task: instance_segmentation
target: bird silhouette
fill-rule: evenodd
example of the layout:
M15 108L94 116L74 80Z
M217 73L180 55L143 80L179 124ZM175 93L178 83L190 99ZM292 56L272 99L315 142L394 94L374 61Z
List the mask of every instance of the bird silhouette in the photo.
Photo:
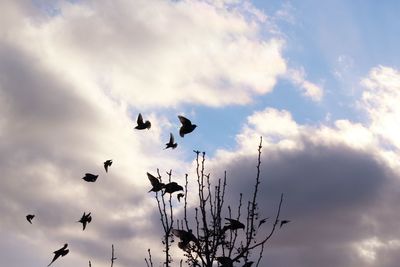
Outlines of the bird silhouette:
M165 189L163 193L163 196L165 193L169 193L171 194L178 191L183 191L183 187L179 185L175 182L171 182L167 184L165 184L164 189Z
M95 175L90 173L86 173L85 176L86 177L81 178L84 180L88 182L95 182L97 179L99 175Z
M186 250L187 249L190 242L194 242L197 245L199 245L198 239L194 236L191 229L188 231L176 229L171 229L172 233L180 239L180 242L178 242L178 247L184 250Z
M178 193L177 196L178 201L180 202L180 199L185 196L184 195L183 193Z
M288 223L292 221L288 220L282 220L280 224L280 228L282 228L283 225Z
M246 226L242 223L240 221L228 218L224 218L229 221L229 223L223 227L222 231L224 232L228 230L232 230L233 231L239 229L244 229L245 227Z
M216 257L216 260L221 264L220 267L233 267L233 260L231 258L224 256L220 256L222 257Z
M104 168L107 173L108 171L108 167L110 167L112 165L113 161L111 160L106 160L104 163Z
M264 224L269 217L265 218L259 221L258 229L262 224Z
M84 212L81 218L78 222L82 223L83 227L83 232L85 229L87 224L91 222L92 219L90 211L87 215L85 212Z
M143 123L143 118L140 112L137 119L137 126L134 128L140 130L146 129L150 129L151 127L151 122L147 120L144 122Z
M180 128L179 133L181 137L184 137L184 135L192 132L197 126L198 125L192 124L190 120L184 117L179 115L178 117L182 125Z
M69 251L70 250L66 249L68 245L69 244L64 244L64 246L60 249L53 252L55 254L52 260L48 266L49 266L57 259L61 256L63 257L69 253Z
M148 179L149 179L152 186L152 189L147 192L149 192L154 191L152 192L157 192L161 190L165 187L165 184L160 182L159 179L158 179L149 173L147 172Z
M171 132L170 134L170 138L168 143L166 143L166 145L165 149L171 148L174 149L177 147L177 143L175 143L173 134Z
M32 219L36 216L32 214L28 214L27 216L26 214L26 218L29 223L32 224Z

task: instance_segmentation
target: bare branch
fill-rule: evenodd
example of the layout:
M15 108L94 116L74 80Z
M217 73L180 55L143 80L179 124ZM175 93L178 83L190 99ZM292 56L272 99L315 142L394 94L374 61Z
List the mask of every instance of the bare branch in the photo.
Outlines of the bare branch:
M114 246L112 243L112 248L111 263L111 267L113 267L114 261L117 259L114 255Z

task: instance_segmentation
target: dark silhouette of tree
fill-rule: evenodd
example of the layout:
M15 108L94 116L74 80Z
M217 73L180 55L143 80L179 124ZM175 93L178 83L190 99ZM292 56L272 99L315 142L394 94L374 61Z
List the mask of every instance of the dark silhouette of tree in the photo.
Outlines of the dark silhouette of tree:
M281 194L272 226L269 231L259 232L260 226L266 223L266 218L259 218L259 208L257 200L260 182L262 138L259 140L257 169L253 192L246 204L245 213L242 193L239 197L239 203L234 213L231 206L225 202L226 192L226 171L223 178L216 181L216 185L212 186L210 180L210 174L205 172L205 152L195 151L196 157L196 172L197 192L188 192L188 174L185 175L183 214L183 219L176 219L173 211L172 194L166 194L159 191L155 192L155 198L157 202L160 219L164 234L162 239L164 258L163 266L172 266L173 259L171 253L171 246L176 244L184 253L184 259L179 259L179 266L184 265L198 267L210 267L214 266L227 267L240 266L249 267L253 265L258 267L262 258L266 242L271 238L280 222L280 215L283 199L283 194ZM193 214L189 216L187 195L195 196L198 201ZM147 267L153 267L153 263L150 248L148 251L149 257L145 259ZM171 183L172 171L168 171L168 183ZM159 183L163 182L159 170L157 170Z

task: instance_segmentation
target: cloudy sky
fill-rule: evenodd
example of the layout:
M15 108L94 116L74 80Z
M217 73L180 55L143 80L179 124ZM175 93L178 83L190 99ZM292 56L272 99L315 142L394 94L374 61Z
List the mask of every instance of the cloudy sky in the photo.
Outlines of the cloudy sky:
M239 193L250 193L256 173L257 148L261 135L263 139L260 205L260 213L266 217L273 214L281 192L285 194L282 215L293 221L275 234L266 248L262 263L274 266L318 267L397 267L400 259L400 230L398 206L400 202L400 61L400 19L400 2L330 0L326 1L200 0L28 0L24 1L2 0L0 13L0 263L9 267L45 266L51 261L52 252L68 242L71 253L56 262L54 266L74 267L79 266L110 266L111 244L115 244L117 260L114 267L143 266L148 247L152 249L155 263L159 267L162 235L155 201L146 174L173 170L173 179L182 183L186 172L193 181L194 149L207 152L207 169L215 179L227 172L229 201L236 203ZM198 125L194 132L181 139L178 135L180 125L177 115L185 115ZM153 124L149 131L133 130L139 112ZM91 211L94 219L83 233L77 221L84 211ZM178 149L163 150L171 132L177 137ZM87 171L100 175L96 183L86 183L81 179ZM106 175L102 164L105 159L113 159L114 163ZM27 213L37 214L31 226L25 219Z

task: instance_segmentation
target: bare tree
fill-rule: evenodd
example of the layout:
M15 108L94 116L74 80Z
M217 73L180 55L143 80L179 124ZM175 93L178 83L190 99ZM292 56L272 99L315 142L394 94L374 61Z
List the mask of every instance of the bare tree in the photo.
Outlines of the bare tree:
M283 199L283 194L281 194L270 231L260 233L258 231L261 225L265 223L266 219L260 219L257 199L259 191L261 166L262 137L259 140L257 168L253 193L247 202L244 214L243 194L239 195L239 202L234 212L229 204L225 208L226 192L226 171L223 178L216 181L216 185L212 186L210 180L210 174L205 172L205 152L195 151L196 157L196 172L197 192L191 192L198 200L193 217L189 218L188 210L188 175L185 175L183 218L179 220L175 220L172 201L172 194L168 194L156 192L155 198L157 203L164 234L162 242L164 247L165 259L162 265L169 267L173 261L170 251L171 245L175 238L179 239L178 247L184 251L184 261L188 266L199 267L211 267L217 265L223 267L231 267L237 263L244 267L259 266L264 250L265 245L275 232L280 221L280 215ZM145 259L148 267L154 267L149 249L149 260ZM171 182L172 170L168 174L168 182ZM158 178L162 183L162 178L158 170ZM179 265L183 264L182 258Z

